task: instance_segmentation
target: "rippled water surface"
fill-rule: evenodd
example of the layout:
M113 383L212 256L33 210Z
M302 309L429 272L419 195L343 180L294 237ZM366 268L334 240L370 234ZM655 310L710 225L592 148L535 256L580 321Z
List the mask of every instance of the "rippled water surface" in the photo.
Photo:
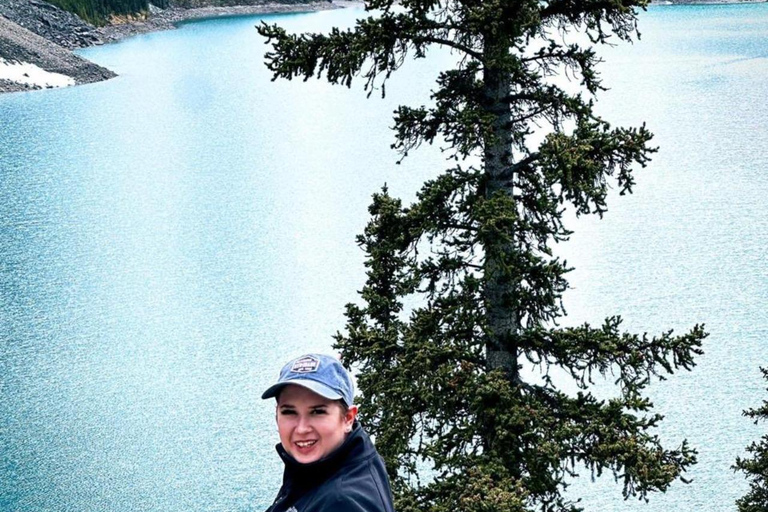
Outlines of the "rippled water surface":
M260 63L264 46L253 28L259 17L208 20L82 52L85 56L120 73L119 78L91 86L0 96L0 511L221 511L265 509L274 495L280 479L272 405L257 398L286 358L310 350L330 350L330 335L343 326L342 309L364 282L362 255L353 241L364 225L370 194L386 183L406 199L444 164L437 150L421 150L398 167L389 149L391 112L399 102L423 103L434 72L452 57L439 53L399 73L387 88L387 100L318 82L274 83ZM757 366L768 363L768 259L767 167L768 5L656 7L641 16L642 42L606 50L603 76L609 88L598 107L613 124L649 124L660 150L631 197L614 197L605 220L579 219L573 240L560 250L576 268L566 303L571 322L596 321L619 312L631 330L654 332L705 322L711 334L697 369L651 388L658 410L668 416L660 435L673 446L686 437L700 452L691 485L678 484L648 503L624 502L611 477L591 482L588 474L572 487L588 510L730 510L745 486L729 465L763 430L740 416L741 409L759 404L765 395ZM351 23L361 11L340 11L267 17L294 30L321 30Z

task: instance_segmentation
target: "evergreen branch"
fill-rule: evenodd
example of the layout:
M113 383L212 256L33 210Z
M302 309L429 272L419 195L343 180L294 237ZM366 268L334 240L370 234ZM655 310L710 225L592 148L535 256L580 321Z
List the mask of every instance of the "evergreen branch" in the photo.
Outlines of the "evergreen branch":
M606 176L616 175L621 194L631 192L634 183L633 164L646 165L655 149L647 146L653 135L643 126L639 129L618 129L612 130L605 122L580 119L574 134L566 135L561 133L551 134L539 148L541 155L541 169L551 183L560 186L559 201L569 200L576 208L577 215L595 212L602 216L606 209L607 184Z
M588 36L593 43L607 43L611 35L615 35L621 40L629 42L637 31L635 7L643 9L647 6L649 0L551 0L540 11L542 25L548 25L554 21L561 29L573 26L585 28ZM610 31L606 32L603 23L610 25Z
M701 346L703 341L708 335L702 326L697 325L690 332L680 336L672 336L672 330L650 339L645 333L641 336L620 332L621 318L615 316L607 318L601 328L594 328L585 323L582 327L546 330L542 328L530 329L521 335L518 344L534 360L548 365L553 364L565 369L583 389L592 383L592 376L595 372L604 375L615 371L619 373L617 381L625 392L634 395L648 383L651 376L663 377L679 369L691 370L695 364L694 357L703 353Z
M501 173L495 178L504 181L513 179L520 171L528 168L537 161L541 159L541 153L536 152L529 155L525 158L508 167L503 169Z
M743 473L749 484L749 489L747 493L736 501L738 512L760 512L768 509L768 434L762 436L758 442L752 442L745 450L751 456L746 458L737 457L732 469ZM743 415L754 420L755 424L768 419L768 401L764 400L761 406L743 411ZM760 370L764 380L768 380L768 368L761 367Z
M415 36L410 39L416 44L430 43L437 44L461 51L482 64L484 61L484 57L482 53L456 41L444 38L433 36Z

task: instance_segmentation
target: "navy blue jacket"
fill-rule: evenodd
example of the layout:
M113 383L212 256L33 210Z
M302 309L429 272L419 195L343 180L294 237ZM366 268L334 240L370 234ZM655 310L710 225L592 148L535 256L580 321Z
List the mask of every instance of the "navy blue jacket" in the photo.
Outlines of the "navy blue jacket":
M285 465L283 483L275 502L266 512L394 512L390 487L384 464L368 436L359 424L355 422L353 429L341 446L331 454L317 461L306 464L298 463L279 443L276 448Z

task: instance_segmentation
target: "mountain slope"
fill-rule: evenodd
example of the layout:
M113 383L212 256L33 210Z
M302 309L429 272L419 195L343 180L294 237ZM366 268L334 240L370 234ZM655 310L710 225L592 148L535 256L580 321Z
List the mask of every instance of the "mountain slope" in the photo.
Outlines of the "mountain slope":
M8 92L96 82L116 76L113 72L79 57L67 49L15 23L0 15L0 92Z

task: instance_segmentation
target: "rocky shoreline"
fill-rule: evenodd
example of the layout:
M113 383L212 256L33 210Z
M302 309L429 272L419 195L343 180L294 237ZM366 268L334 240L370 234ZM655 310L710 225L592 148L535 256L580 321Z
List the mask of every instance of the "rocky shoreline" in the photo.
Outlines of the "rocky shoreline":
M233 16L259 14L267 14L293 12L311 12L338 8L342 6L342 2L320 1L314 1L303 3L290 3L266 2L254 5L245 5L221 7L180 8L174 7L163 10L156 9L144 20L109 25L96 29L103 43L115 42L130 36L157 31L173 29L181 22L199 19L213 18L223 16ZM356 2L343 2L351 4Z
M108 79L117 76L113 72L75 55L71 50L95 45L116 42L133 35L175 28L177 24L183 21L224 16L293 12L306 12L333 9L358 2L340 1L282 2L245 0L246 5L220 7L170 8L162 10L154 7L144 19L127 20L102 27L94 27L75 15L58 8L42 0L0 0L0 92L15 92L90 83Z
M96 82L108 79L116 76L113 72L77 56L69 50L5 18L0 15L0 92L13 92Z

